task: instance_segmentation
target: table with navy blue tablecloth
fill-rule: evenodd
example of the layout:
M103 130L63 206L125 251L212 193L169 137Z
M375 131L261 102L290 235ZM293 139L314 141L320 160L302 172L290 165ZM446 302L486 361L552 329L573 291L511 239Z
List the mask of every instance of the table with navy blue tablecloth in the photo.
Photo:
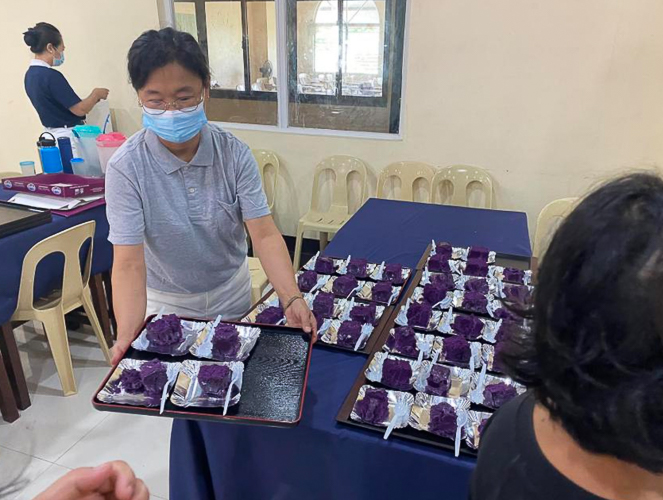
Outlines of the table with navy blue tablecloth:
M302 420L296 428L284 429L181 420L174 421L171 442L170 469L170 500L314 500L463 499L467 499L470 476L475 460L465 457L456 458L447 451L395 438L385 441L380 434L340 424L334 419L366 360L364 356L316 347L313 352ZM375 262L395 262L415 267L432 238L459 246L481 245L511 256L531 257L526 215L521 213L370 199L336 235L325 251L326 255L363 257Z
M92 266L92 276L110 270L112 263L112 246L108 240L109 227L105 212L105 206L99 206L69 217L53 215L51 222L0 238L0 325L9 321L16 308L20 283L23 260L27 252L38 242L48 237L67 229L92 220L96 221ZM52 290L62 285L63 260L61 254L47 257L37 268L37 275L35 283L35 297L45 296ZM8 200L14 193L0 187L0 200Z

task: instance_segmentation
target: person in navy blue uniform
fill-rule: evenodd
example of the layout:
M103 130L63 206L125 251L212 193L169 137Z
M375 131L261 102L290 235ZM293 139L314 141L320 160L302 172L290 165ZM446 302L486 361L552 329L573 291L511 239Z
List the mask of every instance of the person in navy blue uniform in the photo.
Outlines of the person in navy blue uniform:
M25 89L28 96L39 116L41 122L45 129L56 137L71 137L71 130L74 126L83 124L86 116L98 102L108 97L109 90L104 88L95 88L86 98L81 99L72 88L63 74L53 68L62 65L65 59L65 47L62 35L58 29L49 23L41 22L24 32L24 41L35 55L25 75Z

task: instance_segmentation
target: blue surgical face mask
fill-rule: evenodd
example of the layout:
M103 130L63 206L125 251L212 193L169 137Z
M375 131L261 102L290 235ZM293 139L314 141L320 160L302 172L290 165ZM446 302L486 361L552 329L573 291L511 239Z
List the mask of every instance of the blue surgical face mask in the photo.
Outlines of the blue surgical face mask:
M161 114L156 115L148 113L143 108L143 126L147 129L152 131L163 140L174 143L182 143L188 141L198 134L207 121L203 106L199 105L196 110L189 112L185 112L178 110L168 110Z
M57 66L56 67L61 65L64 64L65 60L65 56L64 51L61 51L60 54L61 55L57 58L54 57L53 64L53 66Z

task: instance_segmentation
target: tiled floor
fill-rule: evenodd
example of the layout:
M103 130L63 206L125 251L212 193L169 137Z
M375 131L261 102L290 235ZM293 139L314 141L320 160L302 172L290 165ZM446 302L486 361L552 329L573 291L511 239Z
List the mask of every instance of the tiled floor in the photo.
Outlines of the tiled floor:
M40 326L27 325L15 330L31 396L32 406L21 413L21 417L12 425L0 420L0 486L18 480L20 491L9 497L18 500L30 500L49 485L71 469L83 466L93 466L111 460L124 460L130 464L138 476L146 482L154 499L168 499L168 463L171 420L164 419L97 412L91 405L91 396L110 367L106 365L93 333L70 332L69 337L79 394L65 398L62 394L52 358Z

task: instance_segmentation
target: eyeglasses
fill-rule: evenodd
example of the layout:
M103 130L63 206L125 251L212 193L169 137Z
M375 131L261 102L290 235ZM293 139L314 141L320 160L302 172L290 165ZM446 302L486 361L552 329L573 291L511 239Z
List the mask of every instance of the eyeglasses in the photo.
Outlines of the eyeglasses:
M177 99L171 102L167 102L162 100L150 100L143 102L139 101L139 105L145 110L145 112L151 115L160 115L164 113L169 109L177 110L186 113L196 111L205 98L201 95L200 98L192 97L186 97Z

